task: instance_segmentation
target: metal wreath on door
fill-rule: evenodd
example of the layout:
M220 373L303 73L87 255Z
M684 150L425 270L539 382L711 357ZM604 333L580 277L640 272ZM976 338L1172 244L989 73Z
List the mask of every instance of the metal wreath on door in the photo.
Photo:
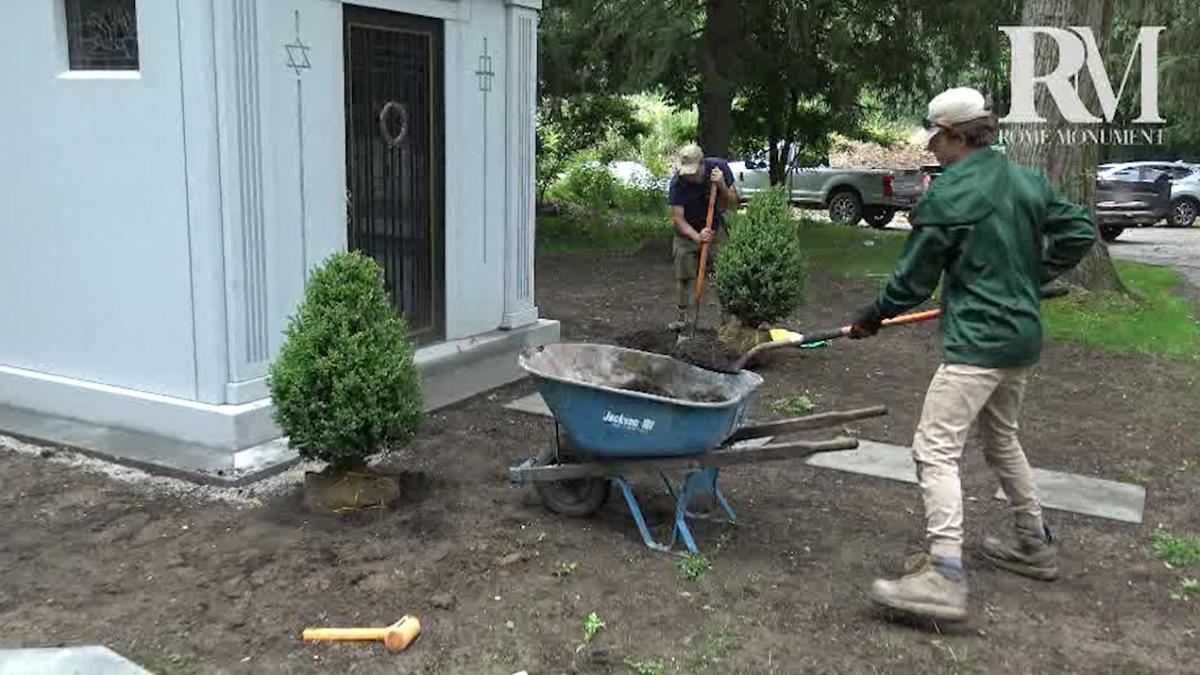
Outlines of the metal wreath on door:
M399 148L407 137L408 131L407 109L401 104L395 101L388 101L381 109L379 115L380 132L389 148L394 149Z

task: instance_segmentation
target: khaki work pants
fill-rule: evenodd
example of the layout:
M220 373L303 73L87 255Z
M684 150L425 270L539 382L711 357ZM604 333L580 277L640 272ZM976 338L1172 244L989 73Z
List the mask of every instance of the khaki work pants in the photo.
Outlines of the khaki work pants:
M963 512L959 464L971 424L977 422L982 438L986 460L998 476L1018 523L1041 523L1041 511L1031 470L1018 439L1018 420L1030 368L995 369L943 364L936 373L928 389L919 425L914 440L913 453L925 508L927 537L931 554L940 557L961 557L963 537Z
M700 244L682 236L676 235L673 240L672 250L673 270L676 281L676 292L677 304L681 311L691 306L694 298L693 284L698 274ZM711 281L718 252L728 236L724 227L714 233L707 250L708 261L706 265L706 285Z

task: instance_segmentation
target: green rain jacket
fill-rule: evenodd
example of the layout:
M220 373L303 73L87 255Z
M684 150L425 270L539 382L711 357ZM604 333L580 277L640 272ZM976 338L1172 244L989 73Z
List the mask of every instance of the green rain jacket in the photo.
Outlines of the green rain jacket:
M1078 264L1095 243L1096 229L1089 213L1056 193L1044 176L1016 166L996 151L985 147L948 166L930 187L915 209L914 225L894 275L874 306L882 318L890 318L916 307L931 296L942 276L942 323L944 363L996 368L1032 366L1039 361L1042 341L1040 313L1041 287Z

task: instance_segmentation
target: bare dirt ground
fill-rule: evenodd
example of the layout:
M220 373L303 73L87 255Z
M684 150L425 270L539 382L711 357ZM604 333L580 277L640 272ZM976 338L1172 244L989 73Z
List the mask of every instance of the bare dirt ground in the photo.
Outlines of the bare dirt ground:
M305 513L296 487L256 508L200 500L90 474L37 457L0 451L0 646L102 643L162 674L213 673L627 673L661 662L666 673L1195 673L1200 655L1200 599L1172 600L1184 573L1167 569L1149 553L1149 534L1160 524L1173 531L1200 533L1200 419L1195 414L1196 368L1052 342L1029 392L1023 438L1034 465L1147 485L1146 521L1140 527L1049 511L1062 540L1062 579L1052 584L1028 581L969 560L972 619L959 626L907 620L872 608L865 592L873 576L896 574L903 555L921 548L920 503L914 487L786 462L727 470L722 482L742 521L736 526L700 522L696 532L714 567L697 582L683 579L671 558L646 550L616 494L595 519L573 520L546 512L531 490L507 487L506 471L552 437L549 421L503 410L499 404L533 390L527 381L431 415L414 445L383 460L404 475L405 494L397 511L335 518ZM926 384L937 363L936 327L920 326L887 331L878 338L785 355L760 371L767 380L756 418L772 417L771 401L806 392L820 411L878 403L889 405L889 417L855 426L865 438L908 443ZM538 301L544 315L563 320L564 341L605 341L637 329L658 329L673 317L667 248L654 246L633 257L563 257L540 261ZM420 614L425 633L407 652L396 656L370 644L302 645L297 636L306 625L383 625L407 613ZM973 447L964 460L968 545L1008 524L981 456ZM837 281L817 272L803 327L839 325L870 295L870 285ZM660 537L671 503L649 480L639 483ZM589 648L580 649L584 618L594 611L606 624Z

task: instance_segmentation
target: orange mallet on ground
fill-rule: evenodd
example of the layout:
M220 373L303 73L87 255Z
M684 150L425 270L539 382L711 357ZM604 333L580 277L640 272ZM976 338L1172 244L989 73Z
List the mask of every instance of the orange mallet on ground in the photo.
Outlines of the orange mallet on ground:
M406 615L390 626L378 628L308 628L303 631L301 639L313 641L323 640L338 641L382 641L387 649L393 652L403 651L420 634L420 623L416 616Z

